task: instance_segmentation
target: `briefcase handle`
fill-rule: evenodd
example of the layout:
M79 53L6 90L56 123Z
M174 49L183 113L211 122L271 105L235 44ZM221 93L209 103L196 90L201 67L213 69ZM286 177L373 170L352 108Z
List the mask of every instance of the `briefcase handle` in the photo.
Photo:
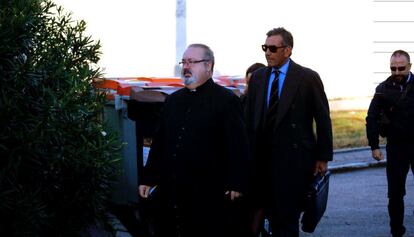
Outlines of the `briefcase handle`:
M311 186L312 188L312 192L318 193L319 191L324 185L328 180L331 173L332 172L328 171L324 174L326 175L323 175L320 173L317 174Z

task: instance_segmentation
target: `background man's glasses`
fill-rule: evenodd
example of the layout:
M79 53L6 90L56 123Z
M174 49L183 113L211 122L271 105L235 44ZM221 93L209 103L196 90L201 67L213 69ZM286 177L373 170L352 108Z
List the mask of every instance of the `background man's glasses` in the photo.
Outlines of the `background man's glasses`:
M263 45L261 46L263 51L266 52L268 48L271 51L269 52L276 53L279 48L285 48L288 46L278 46L280 47L273 45Z
M400 67L390 67L391 71L396 71L398 68L398 71L405 71L406 70L406 66L402 66Z
M179 62L179 65L183 66L186 65L193 66L191 65L196 64L202 62L206 62L210 60L207 59L202 59L204 60L200 60L192 61L193 60L186 61L182 60L184 61Z

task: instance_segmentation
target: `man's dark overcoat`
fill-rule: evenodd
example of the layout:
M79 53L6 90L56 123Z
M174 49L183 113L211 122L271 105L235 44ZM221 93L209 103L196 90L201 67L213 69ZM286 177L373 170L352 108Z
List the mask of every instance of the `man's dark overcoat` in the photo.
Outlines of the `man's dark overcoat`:
M332 132L329 107L321 79L316 72L297 64L291 60L287 72L281 93L276 114L276 119L272 129L264 129L264 121L267 108L266 95L271 68L267 67L255 71L250 81L245 111L248 134L251 144L251 151L253 155L253 193L257 195L255 199L260 204L265 203L278 212L281 218L289 218L292 213L296 213L301 207L305 189L311 180L314 167L316 160L325 161L331 161L333 152L332 143ZM316 130L313 125L316 124Z

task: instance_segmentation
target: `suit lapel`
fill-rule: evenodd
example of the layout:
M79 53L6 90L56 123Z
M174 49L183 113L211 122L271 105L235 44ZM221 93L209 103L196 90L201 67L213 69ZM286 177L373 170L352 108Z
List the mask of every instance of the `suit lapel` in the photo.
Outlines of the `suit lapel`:
M254 105L258 108L261 108L255 110L255 121L254 127L257 129L263 118L267 109L267 92L269 80L271 69L270 67L266 67L261 74L258 83L258 87L257 91L262 92L264 93L257 95L257 103Z
M300 81L300 76L299 69L298 65L291 60L283 86L279 102L275 125L275 129L278 126L288 111L297 93Z

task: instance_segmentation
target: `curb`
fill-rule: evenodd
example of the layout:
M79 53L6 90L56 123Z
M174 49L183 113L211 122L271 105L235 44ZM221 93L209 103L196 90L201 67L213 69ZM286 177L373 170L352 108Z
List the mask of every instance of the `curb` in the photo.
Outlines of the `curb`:
M107 214L110 224L113 228L115 232L115 233L114 237L131 237L133 236L129 233L127 229L115 215L111 213L107 213Z
M332 152L335 154L336 153L345 153L359 151L370 150L372 149L368 146L363 146L365 147L348 148L336 149ZM382 151L383 148L384 150L386 146L385 145L381 145L379 146Z
M328 170L332 171L333 172L344 172L356 170L361 169L379 167L384 167L386 164L386 159L380 161L364 162L353 162L341 165L329 165L329 162L328 165ZM348 148L334 150L334 156L335 154L346 153L356 152L370 150L372 149L368 146L364 146L366 147ZM383 150L385 149L385 145L380 145L380 149Z
M359 162L351 163L343 165L329 166L328 164L328 170L330 170L332 172L344 172L356 170L361 169L377 167L384 167L386 164L386 160L381 160L383 161L373 162Z

